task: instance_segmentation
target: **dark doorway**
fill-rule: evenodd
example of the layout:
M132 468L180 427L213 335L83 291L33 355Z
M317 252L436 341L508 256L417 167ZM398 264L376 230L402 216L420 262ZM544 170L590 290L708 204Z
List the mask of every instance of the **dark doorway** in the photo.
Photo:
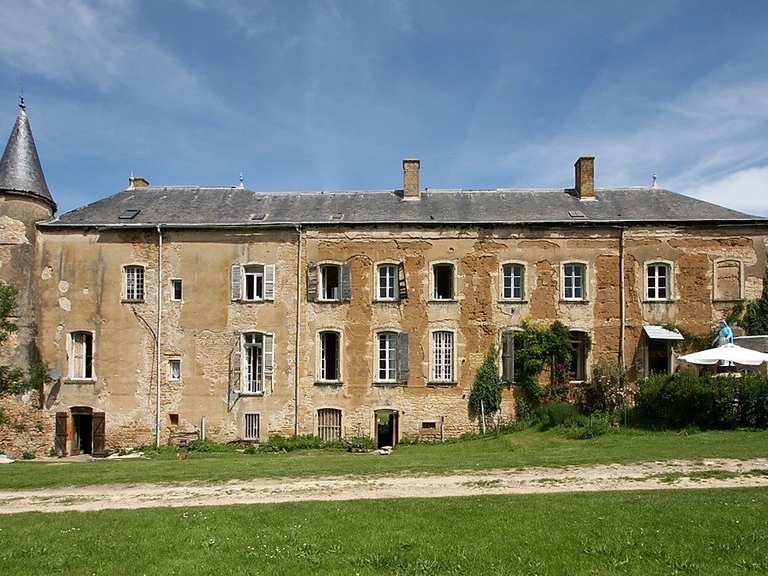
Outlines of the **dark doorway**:
M397 444L398 430L398 412L391 410L380 410L375 412L376 428L376 439L378 449L387 446L393 447Z
M668 342L664 340L648 339L648 374L670 374L670 352Z
M74 455L83 454L92 454L93 450L93 418L91 408L85 407L75 407L71 408L72 426L71 446L70 454Z

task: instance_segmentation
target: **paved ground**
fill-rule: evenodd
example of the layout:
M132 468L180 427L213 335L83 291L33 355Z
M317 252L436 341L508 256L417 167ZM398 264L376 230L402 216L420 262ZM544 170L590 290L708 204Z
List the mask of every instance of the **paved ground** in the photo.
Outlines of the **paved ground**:
M520 494L598 491L747 487L768 487L768 458L747 460L714 459L694 462L679 460L628 465L609 465L557 468L532 468L521 470L501 470L433 476L347 477L264 479L212 484L201 483L165 484L108 485L32 490L0 491L0 513L83 511L110 509L132 509L154 507L214 506L320 500L344 500L390 498L442 497L492 494Z

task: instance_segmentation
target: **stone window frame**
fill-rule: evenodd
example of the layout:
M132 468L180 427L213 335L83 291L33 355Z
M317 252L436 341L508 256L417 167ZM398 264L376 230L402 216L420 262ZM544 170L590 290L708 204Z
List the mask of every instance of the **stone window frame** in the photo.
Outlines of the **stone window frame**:
M458 331L452 327L437 327L429 330L429 384L439 386L449 386L458 384ZM438 380L435 375L436 364L435 361L435 334L440 332L447 332L452 334L452 347L451 378L447 380L442 379Z
M182 360L180 356L172 356L168 358L167 369L168 367L167 381L176 383L182 381ZM178 362L179 366L178 374L178 378L174 378L173 375L172 363Z
M571 259L560 263L560 295L561 301L569 303L584 303L589 301L589 289L590 269L589 262L582 260L575 260ZM580 298L566 297L565 292L565 268L570 265L580 265L583 267L582 284L582 294Z
M728 256L724 256L719 258L714 259L712 263L712 296L714 302L737 302L745 300L745 270L744 261L740 258ZM723 262L737 262L739 265L739 298L735 300L729 299L722 299L717 297L717 265Z
M263 396L270 392L274 384L274 380L276 357L275 351L276 347L276 340L274 332L254 329L240 331L239 337L240 357L240 372L241 376L240 381L240 388L238 392L240 396ZM251 334L260 335L262 338L262 364L263 362L262 375L261 390L248 391L247 386L248 371L247 369L248 363L246 347L246 337ZM267 351L266 339L265 337L271 338L271 351ZM271 356L269 365L267 362L267 355Z
M656 258L644 261L643 266L643 296L645 302L656 303L671 302L675 300L675 269L674 262L670 260ZM667 294L666 298L651 298L649 295L649 267L653 265L663 265L667 267Z
M90 383L96 381L95 361L96 355L96 340L94 331L89 329L75 329L68 332L66 341L67 371L67 381L76 382L83 382ZM91 377L81 377L75 376L75 354L74 352L75 336L79 334L86 334L90 336L91 340ZM85 351L82 358L85 362Z
M137 262L131 262L133 263L124 264L121 269L121 276L122 280L121 285L121 301L124 303L134 304L135 303L144 303L146 298L147 290L146 275L147 268L145 264ZM141 294L141 298L128 298L128 270L133 268L142 270Z
M526 295L529 284L528 280L529 267L526 261L514 260L505 260L499 263L498 282L498 298L500 302L509 303L526 303L527 301ZM522 275L521 298L506 298L504 295L504 268L509 265L521 265L523 270Z
M449 303L458 301L458 264L456 260L446 259L448 260L434 260L429 262L429 289L428 302L433 303ZM436 298L435 291L435 265L444 265L446 264L451 265L453 273L452 276L452 294L451 298L442 299Z
M343 330L333 326L321 328L316 331L315 344L316 349L315 360L315 375L316 373L315 384L322 385L339 386L343 385L344 371L344 334ZM338 336L338 357L337 361L338 367L338 371L337 378L332 380L322 378L322 333L335 332Z
M342 275L345 262L330 260L323 260L315 263L317 270L317 302L323 303L343 302L342 287ZM338 294L336 298L325 298L324 295L323 268L328 266L334 266L338 268Z
M398 364L400 360L398 356L399 352L398 347L398 339L400 334L407 334L406 331L396 327L384 326L373 330L373 350L372 365L373 383L376 384L394 386L400 383L398 379ZM385 379L383 380L379 378L379 336L382 334L395 334L395 340L394 356L395 362L395 377L392 379Z
M403 262L394 260L384 260L373 263L374 276L373 281L374 296L373 300L376 302L390 303L399 301L399 292L400 270ZM391 298L380 298L380 280L379 269L384 266L392 266L395 270L394 296Z
M316 408L314 414L315 420L314 429L317 437L322 438L320 415L321 411L334 411L338 413L339 421L339 433L338 440L344 439L344 430L343 426L344 422L344 412L340 405L321 405Z

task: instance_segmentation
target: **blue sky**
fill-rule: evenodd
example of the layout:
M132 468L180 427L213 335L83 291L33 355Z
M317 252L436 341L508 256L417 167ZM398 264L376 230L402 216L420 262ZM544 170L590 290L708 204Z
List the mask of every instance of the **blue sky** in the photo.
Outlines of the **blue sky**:
M768 214L768 2L554 2L385 0L247 1L180 0L172 2L0 0L3 28L0 43L0 136L4 139L15 118L19 86L23 88L47 179L61 210L68 210L124 189L131 171L157 184L235 185L242 169L249 189L264 190L400 188L402 158L415 156L421 160L423 187L571 187L574 162L579 155L597 155L597 186L647 185L656 171L660 186L754 213Z

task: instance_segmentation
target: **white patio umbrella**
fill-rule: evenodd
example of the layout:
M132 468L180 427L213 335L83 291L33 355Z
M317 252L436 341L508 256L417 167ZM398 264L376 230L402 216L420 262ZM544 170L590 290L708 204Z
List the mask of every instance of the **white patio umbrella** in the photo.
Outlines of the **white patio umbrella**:
M768 354L745 348L730 343L714 348L678 357L679 359L693 364L712 365L721 362L730 362L742 365L759 365L768 361Z

